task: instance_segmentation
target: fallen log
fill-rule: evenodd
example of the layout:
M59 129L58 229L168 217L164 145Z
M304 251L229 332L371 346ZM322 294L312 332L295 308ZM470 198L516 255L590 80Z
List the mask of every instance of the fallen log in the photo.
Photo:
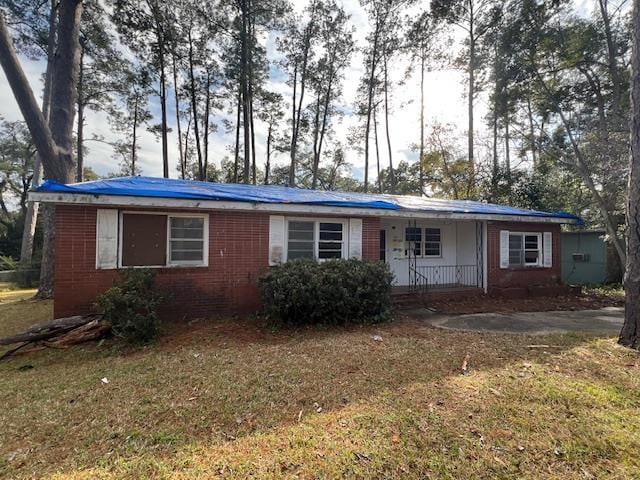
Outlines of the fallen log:
M10 337L0 338L0 345L8 345L21 342L32 342L55 337L63 333L67 332L91 322L97 319L102 319L101 315L93 314L95 315L75 316L62 318L49 321L34 325L24 332Z
M20 343L17 347L12 348L0 356L0 360L4 359L26 347L32 345L29 349L23 350L19 353L25 353L48 347L63 349L76 344L104 337L111 329L111 324L103 319L101 315L76 316L57 319L32 326L26 331L16 335L0 339L0 345L8 345Z

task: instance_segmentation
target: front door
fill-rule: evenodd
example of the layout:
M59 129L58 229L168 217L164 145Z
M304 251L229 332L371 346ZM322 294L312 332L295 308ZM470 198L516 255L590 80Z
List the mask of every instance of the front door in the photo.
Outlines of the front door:
M381 228L379 235L379 260L385 262L386 262L386 230L382 229Z

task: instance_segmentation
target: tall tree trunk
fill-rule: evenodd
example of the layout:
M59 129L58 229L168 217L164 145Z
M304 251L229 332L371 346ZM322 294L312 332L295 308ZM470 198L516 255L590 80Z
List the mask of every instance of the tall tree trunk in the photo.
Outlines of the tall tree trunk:
M83 63L84 59L84 47L80 44L80 65L78 77L78 84L77 88L78 92L77 97L77 126L76 130L77 156L76 179L77 182L82 182L83 180L84 159L83 152L84 130L84 112L85 104L83 83L84 79L84 67Z
M586 161L571 129L571 126L557 101L552 100L552 104L560 118L575 155L576 159L576 164L578 172L582 178L585 185L590 192L597 207L602 215L606 230L612 241L619 258L622 265L626 264L626 254L621 242L614 222L603 198L594 183ZM538 71L535 73L541 85L551 100L555 97L552 92Z
M183 150L182 141L182 137L180 113L180 102L178 82L176 59L175 52L172 52L172 66L174 90L175 109L177 133L179 153L179 157L181 173L181 178L185 180L185 170Z
M241 55L241 86L242 90L243 114L244 153L243 180L244 184L249 184L250 180L250 150L251 146L250 139L250 120L249 122L250 106L248 84L249 80L248 75L249 53L248 26L249 4L249 0L241 0L242 10Z
M622 96L622 88L619 67L618 69L617 50L616 44L611 27L611 18L608 9L608 0L598 0L600 12L603 20L607 50L607 59L609 74L612 85L612 111L616 117L616 121L621 119L618 117L620 113L620 107Z
M378 185L378 192L383 193L382 179L381 176L380 153L378 137L378 130L377 113L376 115L377 109L377 105L375 105L373 109L373 114L374 136L374 142L376 154L377 181Z
M293 82L292 105L292 122L291 131L290 158L290 165L289 178L288 182L291 186L292 179L295 185L295 161L294 146L296 139L294 138L296 129L297 95L297 76L298 66L295 62L294 69Z
M252 16L248 16L248 20L249 44L248 73L249 71L248 80L249 108L249 116L251 136L251 170L252 184L257 185L256 147L255 143L254 112L253 104L254 98L254 67L253 54L255 50L255 31Z
M374 94L374 85L375 73L377 65L378 45L379 41L380 29L379 23L377 21L376 24L374 34L374 42L371 54L371 60L369 80L367 85L368 91L367 118L365 128L365 156L364 179L364 191L368 192L368 180L369 158L369 140Z
M44 80L42 104L42 110L44 121L48 122L49 118L52 70L54 56L58 10L59 5L58 0L51 0L47 46L47 63ZM27 266L31 264L33 253L35 232L37 223L39 204L36 202L28 202L24 224L21 246L20 265ZM33 177L31 183L31 188L38 188L43 174L41 155L36 153L33 169Z
M425 162L424 154L425 149L424 132L425 128L424 111L424 89L425 67L425 59L426 53L423 47L421 50L421 62L420 67L421 71L420 84L420 135L419 158L419 184L420 196L424 195L424 160Z
M193 41L191 31L192 26L190 26L187 34L189 45L189 51L188 55L189 69L190 90L191 106L193 118L193 123L194 135L196 143L196 150L198 162L198 180L204 180L203 161L199 130L199 122L197 106L198 104L197 91L195 82L193 48Z
M43 162L46 177L64 183L72 181L74 171L73 150L73 129L79 65L79 32L82 4L80 0L63 0L60 5L56 52L52 75L50 120L48 126L44 118L43 112L39 109L32 91L19 62L2 14L0 14L0 62ZM54 208L45 208L44 217L45 236L40 284L38 295L42 298L51 296L53 292L53 253L55 234L55 225L53 221Z
M160 92L161 114L162 153L163 159L163 178L169 178L168 147L168 134L167 117L166 82L166 75L164 61L164 49L161 45L159 54L160 58Z
M314 113L313 131L314 136L313 145L312 173L312 189L316 189L317 185L318 175L319 161L318 146L320 123L320 116L321 94L319 90L316 97L315 114Z
M633 4L632 25L631 84L630 157L628 188L627 217L627 241L626 245L627 257L624 280L625 294L625 320L618 340L620 344L633 348L640 348L640 0L634 0Z
M297 160L296 158L297 150L297 145L299 138L299 133L302 116L302 108L304 97L307 78L307 73L309 54L311 46L311 40L312 30L315 20L315 9L312 10L311 17L305 31L303 46L303 57L300 75L300 91L297 109L294 106L294 127L292 133L291 152L291 161L289 175L289 186L295 186L296 180L295 176ZM297 64L294 68L294 91L295 89L295 80L297 76ZM294 105L295 103L295 91L294 93Z
M270 122L268 126L267 140L266 149L266 158L265 171L264 184L267 185L269 184L270 166L271 154L272 132L272 123Z
M322 119L320 123L320 129L315 162L316 178L319 167L320 160L322 153L323 143L326 133L328 121L328 115L330 107L331 98L333 86L333 82L335 73L333 59L329 68L329 77L327 82L327 86L324 97L324 102L322 108L323 110Z
M237 107L236 130L235 146L234 159L234 170L233 183L238 183L239 177L239 159L240 137L241 111L242 113L242 101L241 88L239 88L237 100Z
M509 185L511 185L511 170L510 147L510 122L509 117L507 112L504 119L505 123L505 167L507 178Z
M468 86L468 160L471 171L475 172L474 147L474 106L475 84L475 62L476 64L475 54L476 42L474 28L474 21L473 2L472 0L468 2L469 6L469 43Z
M388 80L387 57L387 53L385 50L383 59L384 61L384 93L385 115L385 125L387 145L388 149L389 161L390 189L390 193L395 194L395 186L396 182L393 164L393 157L390 136L389 114L388 91L389 85Z
M493 143L492 146L492 167L491 190L492 200L494 203L497 199L498 183L499 168L498 147L498 97L499 97L497 89L494 95L493 107L492 124Z
M131 160L131 164L130 175L135 177L136 173L136 168L137 146L137 138L138 116L138 112L139 96L136 95L134 102L134 118L132 130L132 139ZM184 170L183 173L184 176Z
M207 67L207 74L205 98L205 109L203 121L203 128L204 132L203 137L203 145L204 167L204 180L208 182L209 156L209 125L210 117L211 95L210 88L211 90L211 73Z
M528 94L527 99L527 113L529 125L530 148L532 157L532 163L533 171L536 172L537 168L537 154L536 147L535 130L530 96Z

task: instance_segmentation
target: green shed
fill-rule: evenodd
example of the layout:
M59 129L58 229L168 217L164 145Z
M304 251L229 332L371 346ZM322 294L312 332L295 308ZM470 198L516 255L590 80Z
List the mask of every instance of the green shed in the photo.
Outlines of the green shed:
M607 245L604 239L605 231L585 231L563 232L561 238L562 279L565 283L581 285L588 284L599 284L609 281L609 277L607 265Z

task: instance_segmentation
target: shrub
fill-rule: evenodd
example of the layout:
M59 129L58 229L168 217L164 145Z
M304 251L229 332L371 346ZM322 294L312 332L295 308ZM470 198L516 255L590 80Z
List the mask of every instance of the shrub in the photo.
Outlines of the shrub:
M103 314L105 319L111 322L114 335L130 343L145 343L154 339L159 334L159 322L155 308L161 303L162 297L155 289L155 272L145 269L129 269L121 272L120 278L117 284L98 297L97 304L98 310Z
M295 324L332 324L359 323L375 323L387 320L391 312L391 284L393 276L387 265L381 262L366 262L358 260L337 260L320 263L310 260L294 260L270 270L259 279L266 313L270 316L286 323Z

